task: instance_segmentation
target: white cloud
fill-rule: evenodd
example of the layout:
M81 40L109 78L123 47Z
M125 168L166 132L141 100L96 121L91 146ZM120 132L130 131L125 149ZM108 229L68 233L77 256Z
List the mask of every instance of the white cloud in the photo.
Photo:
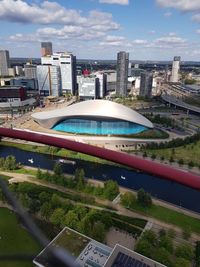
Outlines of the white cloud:
M183 11L195 11L200 10L200 1L198 0L156 0L157 4L162 7L173 8Z
M131 42L134 44L139 45L143 45L148 43L147 40L137 39Z
M82 16L80 12L76 10L72 9L67 9L59 4L55 2L44 1L39 4L29 4L22 0L0 0L0 20L9 21L9 22L28 23L46 25L54 24L61 25L77 25L88 26L92 27L97 30L101 28L102 30L107 31L112 30L116 30L120 28L119 24L113 21L112 14L93 10L89 12L88 16Z
M100 3L112 4L127 5L129 4L129 0L99 0Z
M165 12L164 15L166 17L171 17L172 16L172 12Z
M176 34L170 34L167 36L161 37L155 40L156 45L157 44L170 45L178 45L186 43L186 40L180 37L176 36L174 35Z

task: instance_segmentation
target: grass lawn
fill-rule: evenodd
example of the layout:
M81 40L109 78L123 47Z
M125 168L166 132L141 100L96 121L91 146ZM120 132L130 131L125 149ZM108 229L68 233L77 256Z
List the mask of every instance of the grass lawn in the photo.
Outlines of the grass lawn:
M183 146L175 148L173 154L172 148L160 149L150 149L146 150L147 154L154 154L158 157L164 156L166 160L167 159L169 160L171 156L173 157L175 161L177 161L181 159L183 159L184 163L186 164L190 162L191 160L195 163L193 164L200 166L200 141L199 141L195 143L197 144L190 144Z
M152 217L164 222L176 225L184 230L188 230L188 228L191 232L195 232L199 234L200 234L200 220L196 218L191 217L182 213L157 205L152 205L152 207L150 208L144 208L140 206L136 201L131 208L131 210L132 210L140 212L150 217Z
M0 255L5 255L18 254L27 255L25 254L32 255L36 255L40 252L41 248L32 238L28 232L19 224L16 217L14 213L8 209L4 208L0 208ZM18 261L14 262L14 261L10 262L6 261L2 262L0 260L0 266L3 267L26 267L24 266L30 267L34 265L30 262L20 262Z

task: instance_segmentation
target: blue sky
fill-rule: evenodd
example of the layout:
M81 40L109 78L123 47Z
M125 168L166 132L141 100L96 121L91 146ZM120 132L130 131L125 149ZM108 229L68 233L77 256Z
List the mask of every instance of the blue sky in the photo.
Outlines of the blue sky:
M102 59L115 59L117 51L124 50L130 53L130 60L171 60L174 55L180 55L183 60L192 60L199 61L200 55L200 0L57 0L53 1L33 0L0 0L0 23L1 27L0 36L0 49L9 49L11 57L40 57L40 41L52 41L53 45L54 51L71 51L79 58Z

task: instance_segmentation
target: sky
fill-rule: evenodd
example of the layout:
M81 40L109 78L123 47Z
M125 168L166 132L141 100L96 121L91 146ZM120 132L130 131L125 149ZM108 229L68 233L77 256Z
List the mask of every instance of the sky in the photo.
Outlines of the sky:
M0 0L0 49L8 49L11 57L27 57L31 58L40 57L40 41L52 41L54 52L61 51L69 51L76 55L78 59L116 59L116 55L118 51L126 51L130 53L129 59L134 60L172 60L174 56L181 56L182 61L199 61L200 55L200 0L56 0L52 1L36 0Z

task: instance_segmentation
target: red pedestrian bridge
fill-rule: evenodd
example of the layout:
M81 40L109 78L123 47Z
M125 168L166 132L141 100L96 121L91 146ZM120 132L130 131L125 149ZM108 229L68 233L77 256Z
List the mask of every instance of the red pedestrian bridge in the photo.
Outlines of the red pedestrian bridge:
M64 138L60 138L37 133L22 131L24 130L17 130L6 128L0 128L0 136L29 141L35 142L67 149L78 152L104 159L113 162L121 164L128 167L142 171L149 174L153 175L175 182L179 183L192 188L200 190L200 176L196 174L159 163L127 154L98 147L70 140Z

